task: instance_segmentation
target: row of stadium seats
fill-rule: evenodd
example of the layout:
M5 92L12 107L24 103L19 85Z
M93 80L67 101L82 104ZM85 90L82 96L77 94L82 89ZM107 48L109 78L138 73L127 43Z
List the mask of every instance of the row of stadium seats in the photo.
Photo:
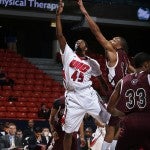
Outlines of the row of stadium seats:
M15 52L10 50L6 51L2 49L0 49L0 57L2 58L0 61L0 66L6 73L8 78L14 79L15 85L14 84L13 89L9 86L4 86L0 91L0 118L4 118L25 119L39 119L37 113L42 103L46 103L50 109L54 100L55 99L64 94L64 89L62 85L58 82L57 82L48 75L38 68L20 55ZM11 98L15 98L15 100L9 99Z

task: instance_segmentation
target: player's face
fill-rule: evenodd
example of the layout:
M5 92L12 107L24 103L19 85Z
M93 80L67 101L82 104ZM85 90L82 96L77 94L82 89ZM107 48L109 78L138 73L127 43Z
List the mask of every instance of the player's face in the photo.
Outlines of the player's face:
M77 53L82 53L86 51L87 49L85 42L82 40L78 40L75 44L75 49Z
M114 48L115 50L116 48L116 50L121 48L121 39L119 37L115 37L111 40L110 41L110 42Z

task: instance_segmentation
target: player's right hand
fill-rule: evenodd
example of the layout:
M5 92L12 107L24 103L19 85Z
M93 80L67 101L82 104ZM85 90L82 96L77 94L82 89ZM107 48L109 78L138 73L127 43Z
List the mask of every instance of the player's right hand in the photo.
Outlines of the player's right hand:
M57 8L56 14L59 15L63 12L64 2L63 4L62 0L60 0L59 3L58 10Z

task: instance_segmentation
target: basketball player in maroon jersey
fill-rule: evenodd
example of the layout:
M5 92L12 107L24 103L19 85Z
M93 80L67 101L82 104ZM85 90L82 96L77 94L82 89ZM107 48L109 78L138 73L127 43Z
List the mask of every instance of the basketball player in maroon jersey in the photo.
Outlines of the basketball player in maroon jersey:
M141 147L145 150L149 150L150 148L150 142L149 144L150 138L150 89L150 75L149 71L150 67L150 55L142 52L137 54L134 58L134 62L136 70L136 72L132 74L129 74L119 81L116 86L115 89L110 98L107 109L113 116L116 116L123 117L121 123L123 129L120 135L116 146L116 150L131 150L129 149L135 150L139 149Z
M49 122L51 131L54 141L52 150L63 150L63 141L65 133L66 132L62 131L63 116L65 108L65 96L62 96L60 97L53 102L53 105L51 111ZM77 150L77 134L73 134L72 143L72 145L71 150Z
M126 53L127 49L127 44L125 39L121 37L115 37L111 40L110 41L105 38L97 24L94 21L89 15L84 6L82 0L77 0L77 2L81 11L85 17L93 34L94 34L98 42L102 45L105 50L106 58L106 65L108 72L108 78L111 88L112 86L112 91L109 91L108 97L108 99L111 94L117 82L129 72L133 72L135 71L133 67L131 66L130 62ZM113 117L113 115L110 119L110 120L106 129L106 133L102 148L102 150L108 149L114 139L117 139L117 137L119 130L118 131L119 126L117 125L119 122L119 118L117 117ZM115 136L116 134L116 138Z

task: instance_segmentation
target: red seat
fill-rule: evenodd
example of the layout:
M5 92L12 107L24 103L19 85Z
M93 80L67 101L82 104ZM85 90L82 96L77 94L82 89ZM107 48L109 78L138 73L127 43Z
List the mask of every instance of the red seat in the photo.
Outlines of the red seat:
M37 119L38 117L37 113L27 113L28 120L29 119Z
M37 98L33 97L31 97L27 99L29 100L27 101L32 102L37 102Z
M17 101L19 102L15 102L15 106L20 107L26 107L26 102L21 102Z
M44 80L40 79L36 79L38 80L35 80L34 84L37 85L43 85Z
M17 112L17 110L18 112L17 107L13 106L14 107L7 106L6 108L8 113L11 112Z
M27 107L36 107L36 105L37 107L36 102L27 102L26 106L27 104Z
M8 99L5 97L0 97L0 104L1 106L1 101L2 103L6 101Z
M32 68L28 68L26 72L27 73L35 73L36 70Z
M48 108L52 108L53 102L49 103L51 102L47 103Z
M22 119L27 118L27 114L24 112L17 112L16 117L20 119Z
M7 101L5 103L5 107L14 107L15 106L15 102L13 102L9 101L11 102Z
M27 70L27 68L20 68L18 69L20 73L25 74Z
M0 110L0 118L6 118L6 112L1 112Z
M13 94L11 90L4 90L6 91L2 91L1 95L2 94L1 96L5 97L9 97L10 96Z
M51 97L51 92L43 92L42 95L43 98L47 98Z
M23 96L23 91L14 91L13 94L13 96L18 98Z
M40 92L33 92L33 95L32 96L36 98L42 97L42 93Z
M5 111L6 111L6 107L4 106L0 106L0 112Z
M25 79L26 78L25 73L18 73L17 76L18 79Z
M33 91L35 87L34 86L29 84L30 85L25 85L24 90L25 91Z
M43 86L41 85L38 85L34 86L34 91L43 91Z
M47 97L40 97L42 98L38 98L38 102L43 103L47 103L49 101Z
M13 72L12 72L8 74L8 77L13 79L17 77L17 73Z
M23 79L19 79L15 80L16 85L17 84L21 84L21 85L25 84L25 80Z
M44 84L45 87L52 87L53 83L53 81L51 80L44 80L43 84Z
M62 90L60 86L55 86L52 88L52 92L60 92Z
M35 77L33 73L28 73L30 74L26 74L26 78L29 79L34 79Z
M44 86L46 87L43 87L43 91L46 92L51 92L52 91L52 87L48 86Z
M26 107L20 107L18 106L17 110L20 112L28 112L28 108Z
M15 118L16 120L16 114L18 113L14 112L10 112L6 114L6 118Z
M0 101L0 107L3 106L5 106L5 101Z
M25 84L27 84L34 85L35 81L36 80L31 79L27 79L26 81L25 79Z
M23 97L28 98L34 97L33 96L33 95L32 91L24 91L23 96Z
M44 77L43 73L41 74L35 74L35 79L44 79Z
M3 90L12 90L11 86L3 86Z
M29 112L37 113L38 112L38 108L36 107L30 107L28 108Z
M18 101L23 102L27 102L28 100L28 98L22 97L18 98Z
M12 88L16 91L23 91L24 89L24 85L20 84L18 85L16 85Z

